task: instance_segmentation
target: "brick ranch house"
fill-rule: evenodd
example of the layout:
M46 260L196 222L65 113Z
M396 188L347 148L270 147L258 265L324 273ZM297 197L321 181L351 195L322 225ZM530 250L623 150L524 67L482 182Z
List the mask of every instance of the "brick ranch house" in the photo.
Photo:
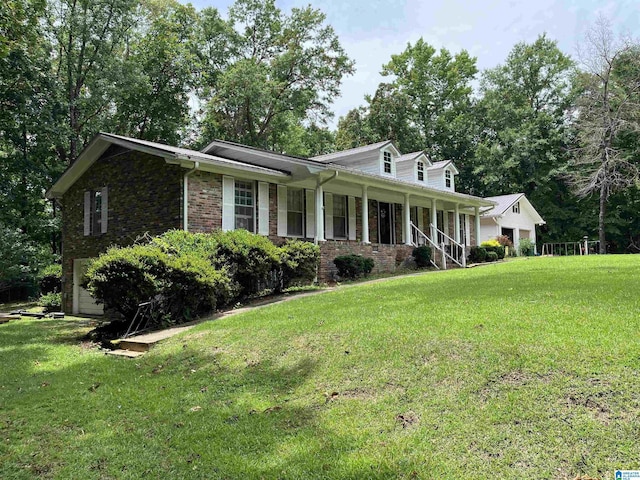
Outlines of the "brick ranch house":
M130 244L143 234L157 235L171 229L205 232L243 228L267 237L276 243L295 238L316 242L321 250L320 281L329 280L334 272L333 259L338 255L356 253L375 258L375 271L392 271L411 254L414 244L431 245L437 265L444 268L449 262L464 263L466 246L479 244L480 212L496 202L455 192L456 167L449 161L432 163L424 151L401 155L391 140L309 159L285 155L224 141L212 141L201 152L104 133L96 135L75 161L47 193L47 197L58 201L62 209L63 273L63 308L66 313L99 314L103 311L80 285L86 262L111 246Z

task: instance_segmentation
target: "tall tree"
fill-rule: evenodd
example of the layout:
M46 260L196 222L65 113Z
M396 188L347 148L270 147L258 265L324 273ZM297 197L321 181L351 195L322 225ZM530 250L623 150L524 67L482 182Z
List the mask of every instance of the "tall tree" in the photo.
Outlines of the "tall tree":
M417 148L427 149L434 158L454 160L461 165L471 150L470 137L464 133L471 121L472 87L471 83L477 74L476 59L463 50L454 55L443 47L439 52L421 38L413 45L409 44L403 53L392 55L391 61L383 67L382 75L395 77L389 88L385 88L386 105L396 106L406 102L408 107L406 129L415 129L420 138L414 139L414 134L409 135L409 144L400 148L408 151ZM387 109L380 109L379 114L385 114Z
M568 202L563 174L567 159L567 112L571 104L571 83L573 72L573 61L560 51L555 42L542 35L533 44L521 43L514 46L503 65L483 72L480 91L481 96L475 112L479 128L478 143L474 159L474 167L468 180L474 192L484 196L524 192L547 221L550 229L555 232L567 232L561 225L566 224L566 209L557 207Z
M117 81L123 72L123 54L125 43L136 23L137 0L50 0L48 20L50 34L55 51L54 73L62 88L61 96L66 109L66 132L60 135L57 150L61 159L68 163L74 160L84 145L107 121L117 90Z
M123 73L115 82L114 102L116 111L113 130L124 135L172 144L179 144L181 131L189 124L189 97L196 85L196 27L199 17L191 5L184 6L174 0L151 0L143 2L136 27L127 40L123 61Z
M578 195L585 196L597 194L599 199L598 232L600 243L600 253L606 253L606 220L607 206L613 193L627 189L638 182L640 170L628 142L629 133L640 131L640 46L628 40L616 40L608 21L601 17L587 33L578 53L584 72L578 77L578 86L581 92L576 103L575 120L577 147L573 150L572 177L574 188Z
M288 16L276 7L273 0L237 0L230 8L226 27L218 16L207 10L202 14L203 22L208 22L202 29L207 51L201 52L206 68L202 79L208 83L201 90L211 94L207 99L202 124L202 140L206 141L215 137L229 139L256 146L270 147L269 140L276 126L290 125L290 121L279 121L282 117L293 118L299 124L307 120L321 125L331 114L329 108L339 89L343 76L353 72L353 63L345 54L332 27L326 25L324 13L309 7L292 9ZM209 46L225 45L226 58Z

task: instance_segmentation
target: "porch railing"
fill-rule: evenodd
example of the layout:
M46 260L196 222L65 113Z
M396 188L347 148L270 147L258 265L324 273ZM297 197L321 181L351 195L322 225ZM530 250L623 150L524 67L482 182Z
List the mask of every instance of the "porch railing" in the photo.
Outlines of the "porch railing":
M412 242L414 246L426 245L429 244L433 247L434 255L442 249L436 244L414 224L411 221ZM433 258L430 258L430 263L437 269L441 268L434 262ZM446 260L443 264L443 269L446 269Z
M432 224L429 225L436 238L442 238L441 247L444 256L449 259L454 263L463 268L466 268L466 248L464 244L458 242L449 236ZM445 244L445 239L450 241L448 245Z
M435 243L434 241L411 222L412 237L412 241L415 246L428 243L435 249L434 254L441 255L442 263L442 269L446 269L447 259L461 267L466 269L466 249L464 244L457 242L433 225L430 226L435 238L441 238L443 241L439 244ZM450 241L448 245L445 244L445 239ZM432 264L436 264L431 260Z

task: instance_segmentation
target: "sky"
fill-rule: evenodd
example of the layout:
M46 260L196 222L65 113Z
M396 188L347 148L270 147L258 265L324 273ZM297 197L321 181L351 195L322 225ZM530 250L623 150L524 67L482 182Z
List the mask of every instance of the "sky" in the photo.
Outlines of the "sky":
M486 0L480 1L442 0L276 0L276 5L286 13L292 8L310 4L326 14L328 23L334 28L347 55L355 61L356 73L344 79L341 90L341 96L334 99L333 109L335 116L329 126L335 127L337 120L351 109L364 104L364 96L373 93L383 78L380 74L382 65L388 62L393 54L401 53L409 43L415 43L420 37L437 49L444 47L454 53L464 49L476 57L479 70L491 68L503 63L512 47L519 42L532 43L542 32L555 41L563 52L575 56L577 43L583 39L585 31L601 13L608 18L617 33L638 36L640 32L640 0ZM232 1L190 0L197 10L209 5L215 7L225 16Z

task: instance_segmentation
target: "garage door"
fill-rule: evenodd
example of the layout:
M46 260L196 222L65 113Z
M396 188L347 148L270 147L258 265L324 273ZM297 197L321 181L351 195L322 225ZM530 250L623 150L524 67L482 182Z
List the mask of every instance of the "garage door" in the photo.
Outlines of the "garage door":
M87 266L87 259L75 259L74 264L74 313L88 315L103 315L103 306L96 304L94 300L86 289L82 288L83 281Z

